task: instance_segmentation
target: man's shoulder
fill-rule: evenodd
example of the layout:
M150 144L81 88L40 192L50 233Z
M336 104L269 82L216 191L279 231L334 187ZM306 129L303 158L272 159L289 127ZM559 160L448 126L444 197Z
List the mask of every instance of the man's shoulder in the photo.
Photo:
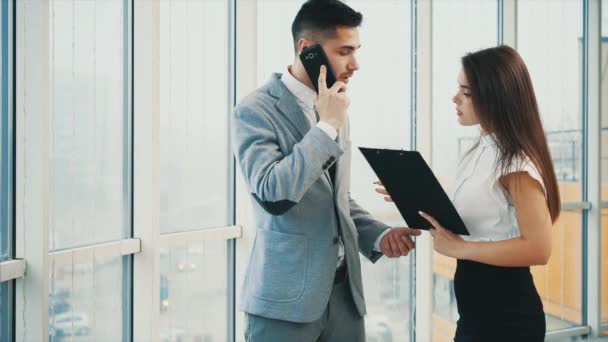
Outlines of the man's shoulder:
M273 107L280 98L282 92L280 79L274 76L265 84L259 87L243 98L235 108L235 113L237 114L243 112L266 112Z
M267 84L258 88L243 98L237 106L236 109L248 108L253 109L273 103L277 101L277 98L270 93Z

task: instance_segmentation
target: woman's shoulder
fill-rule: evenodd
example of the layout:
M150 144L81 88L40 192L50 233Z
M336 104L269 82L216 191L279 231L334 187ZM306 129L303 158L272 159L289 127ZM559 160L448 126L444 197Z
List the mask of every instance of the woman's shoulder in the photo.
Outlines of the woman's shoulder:
M538 168L534 163L531 158L524 154L525 155L515 156L503 170L499 170L501 178L509 177L514 178L512 177L522 176L517 174L525 173L525 175L530 177L541 185L542 188L546 195L546 190L544 182L541 174Z

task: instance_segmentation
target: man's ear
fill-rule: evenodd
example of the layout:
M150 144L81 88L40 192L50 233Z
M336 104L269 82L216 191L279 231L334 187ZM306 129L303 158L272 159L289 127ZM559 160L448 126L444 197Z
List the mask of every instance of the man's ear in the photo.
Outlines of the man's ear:
M298 41L298 54L302 52L304 49L309 47L315 44L312 40L305 38L300 38Z

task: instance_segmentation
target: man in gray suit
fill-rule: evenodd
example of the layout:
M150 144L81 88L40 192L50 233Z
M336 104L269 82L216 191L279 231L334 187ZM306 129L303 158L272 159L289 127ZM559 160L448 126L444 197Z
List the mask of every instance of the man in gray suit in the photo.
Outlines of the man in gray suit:
M363 16L341 2L334 0L310 0L302 6L291 25L296 56L293 64L282 74L274 74L269 82L246 97L234 110L232 120L233 147L252 198L256 232L244 281L241 308L246 314L245 337L247 341L281 342L314 341L365 341L363 316L366 312L358 251L374 263L384 254L389 257L405 256L415 246L409 235L420 235L418 230L406 228L391 228L376 220L350 197L350 171L351 149L347 113L349 101L345 85L359 67L355 55L360 45L358 29ZM303 48L320 43L338 80L330 89L325 86L326 69L322 66L319 80L310 80L298 57ZM315 93L312 82L319 82L319 95Z

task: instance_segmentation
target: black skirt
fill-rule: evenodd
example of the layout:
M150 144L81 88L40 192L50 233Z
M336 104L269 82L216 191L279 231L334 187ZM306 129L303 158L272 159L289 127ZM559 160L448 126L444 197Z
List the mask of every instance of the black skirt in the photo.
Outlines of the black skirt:
M466 260L458 260L454 281L455 292L458 310L460 317L457 323L457 329L454 341L461 342L511 341L524 342L544 341L546 326L542 302L534 285L533 280L529 267L499 267Z

